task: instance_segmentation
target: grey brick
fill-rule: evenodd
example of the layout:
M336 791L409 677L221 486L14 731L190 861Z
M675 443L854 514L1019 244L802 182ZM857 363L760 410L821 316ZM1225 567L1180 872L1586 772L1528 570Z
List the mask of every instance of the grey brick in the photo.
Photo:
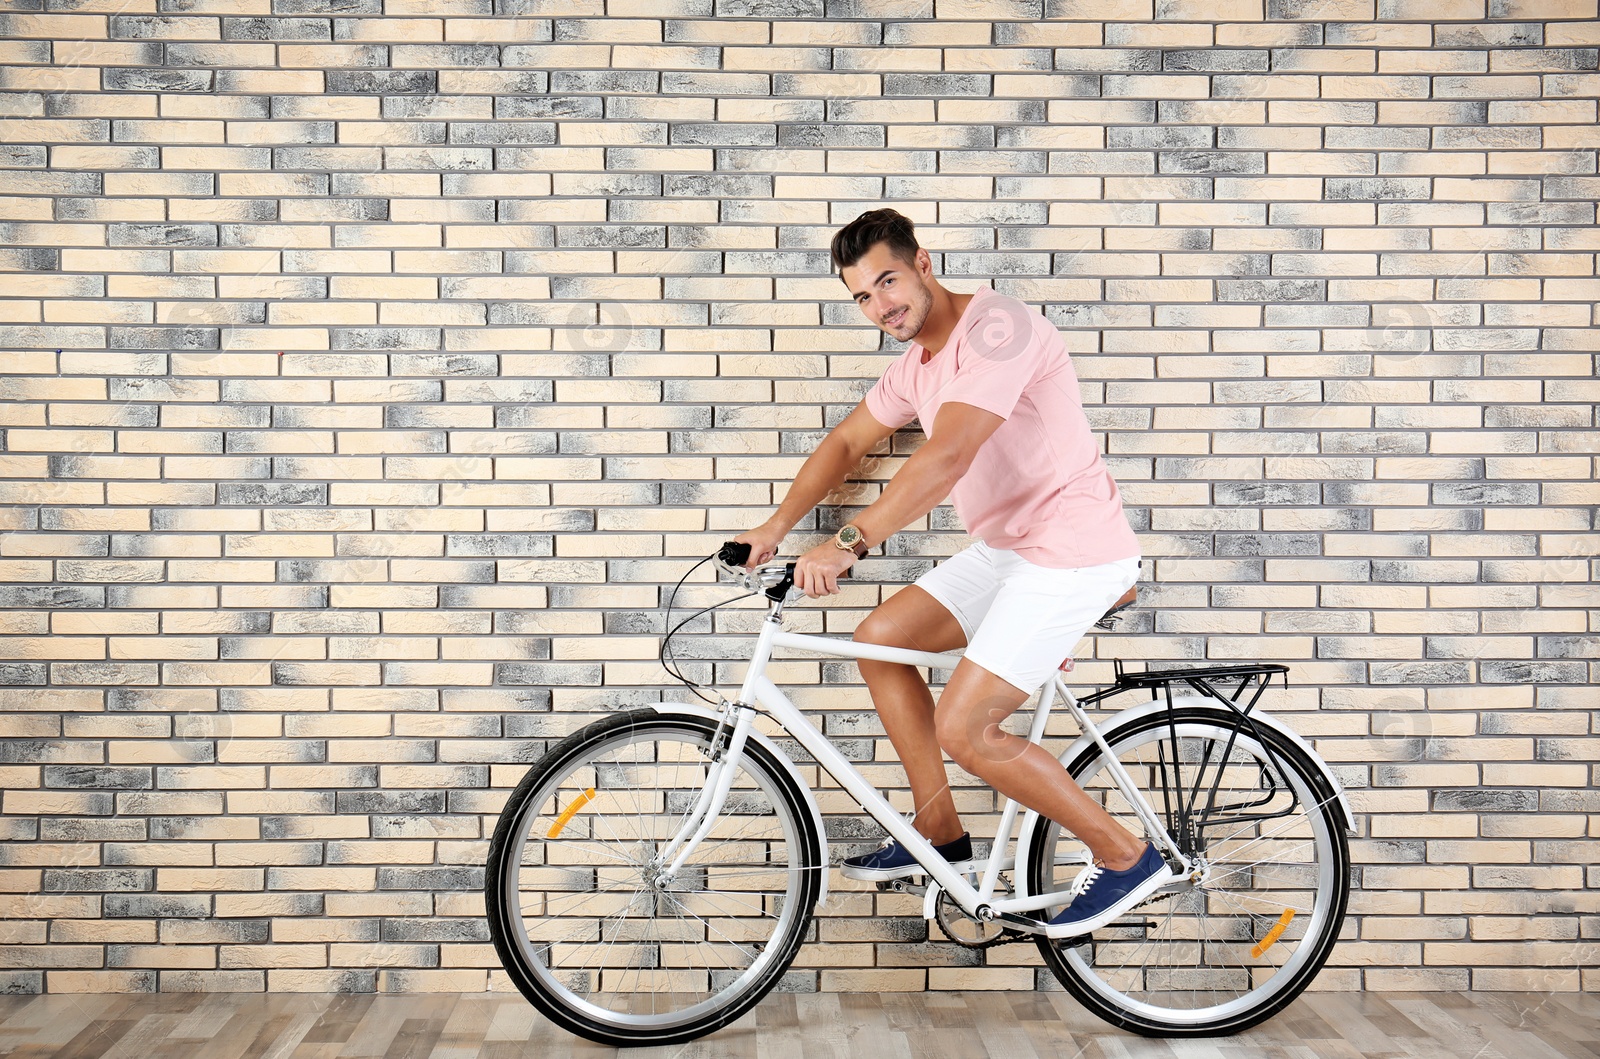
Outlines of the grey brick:
M1106 132L1107 147L1113 149L1128 149L1165 150L1207 148L1213 147L1216 131L1214 126L1201 125L1186 127L1121 126L1108 128Z
M667 244L665 227L645 225L576 225L570 226L558 225L556 229L557 246L569 247L663 247Z
M0 972L0 995L27 995L44 993L44 971L11 971Z
M376 94L387 95L421 93L432 95L438 93L438 72L433 70L343 69L330 69L324 73L328 93L336 94Z
M445 811L445 791L407 790L381 791L342 790L336 793L337 811L342 814L368 815L421 814L438 814ZM268 837L269 826L275 824L274 817L262 819L263 837Z
M113 15L108 21L109 37L115 39L163 38L174 32L182 32L183 24L181 20L157 16L133 15Z
M109 346L114 349L193 350L215 350L220 348L220 328L190 326L184 327L124 327L114 326L109 329Z
M43 248L0 248L0 271L37 272L53 272L60 270L60 253L59 249ZM13 226L0 225L0 235L5 235ZM0 186L8 182L0 178Z
M211 916L211 895L146 894L142 893L107 893L102 903L103 915L108 918L163 919L187 919L206 918Z
M1543 658L1568 659L1583 659L1600 657L1600 638L1592 636L1538 636L1536 640L1538 657Z
M1588 680L1587 667L1580 661L1565 662L1485 661L1479 664L1479 680L1485 684L1527 683L1582 684Z
M413 327L368 327L359 329L349 328L336 328L331 330L332 348L340 350L436 350L442 346L442 331L437 328Z
M104 586L76 585L0 585L0 607L45 610L70 609L103 609L106 605ZM42 665L18 663L16 675L37 676L38 680L26 680L21 683L45 683L45 673ZM13 683L5 679L4 673L0 670L0 683Z
M1325 196L1329 201L1378 200L1392 200L1396 199L1425 200L1430 196L1430 181L1425 178L1340 178L1332 177L1325 180Z
M598 120L603 117L603 101L596 97L574 95L558 96L540 96L516 95L494 97L495 118L500 119L580 119Z
M883 76L883 90L885 96L929 96L940 98L989 95L991 87L991 76L986 74L900 74L890 73Z
M328 487L325 483L303 482L275 482L235 483L220 483L218 487L218 504L269 507L297 505L327 506L328 500Z
M1169 71L1212 72L1266 72L1269 68L1269 55L1267 51L1257 49L1247 50L1214 49L1196 50L1180 50L1162 52L1162 69Z
M797 18L823 18L825 13L824 0L715 0L714 13L719 16L792 19Z
M0 662L0 685L10 686L43 685L50 677L50 669L42 662Z
M107 241L110 246L218 246L218 227L208 224L154 224L116 223L107 226Z
M448 143L455 144L532 144L548 145L556 143L556 127L554 123L525 121L507 122L450 122ZM446 142L441 139L433 142Z
M41 887L44 893L101 893L150 891L153 887L155 870L151 868L92 868L60 869L46 868L43 873Z
M453 867L415 868L380 867L377 871L377 886L379 890L438 890L455 892L468 891L480 891L484 884L484 868L459 866Z
M1319 501L1319 486L1315 483L1216 482L1213 486L1213 495L1217 506L1243 506L1247 507L1284 505L1297 506L1316 506Z
M1163 173L1205 173L1266 174L1266 154L1259 152L1231 151L1181 150L1177 151L1163 151L1158 154L1159 171Z
M1432 792L1432 808L1437 811L1501 812L1533 812L1538 810L1538 792L1530 790L1495 789L1479 788L1470 789L1441 790Z
M10 144L0 146L0 167L44 167L47 163L47 152L45 147L32 145ZM47 42L37 42L43 44Z
M306 18L269 18L225 17L221 20L223 40L283 41L332 41L332 23L329 19Z
M556 94L586 95L618 93L654 93L665 88L659 84L659 75L654 71L576 71L558 70L551 73L549 91Z
M114 68L104 68L102 72L102 90L110 92L152 92L161 93L214 92L215 72L210 70L192 69Z
M452 918L434 917L426 919L416 919L384 918L380 920L380 940L387 942L486 942L490 940L487 922L480 918Z
M487 533L483 534L446 534L446 554L454 556L503 556L507 555L528 556L548 556L553 554L553 536L549 534L509 533Z
M1411 661L1407 662L1376 662L1370 665L1370 679L1373 684L1463 684L1471 682L1472 676L1470 662L1445 662Z
M551 685L599 685L601 677L601 668L598 664L560 663L555 664L530 662L526 663L496 663L495 668L495 683L513 685L528 684Z
M155 787L151 768L136 766L122 767L101 765L91 766L46 765L43 770L44 783L46 787L76 789L89 788L124 790L147 790Z
M784 146L812 148L823 147L849 147L853 148L882 147L886 144L885 126L880 125L853 123L830 123L783 124L777 127L777 143Z
M1215 536L1214 554L1221 556L1245 556L1318 555L1322 553L1322 538L1316 534L1226 534L1220 533Z
M769 147L778 142L778 126L749 123L717 122L686 122L673 124L669 129L669 142L673 144L699 144L712 147Z

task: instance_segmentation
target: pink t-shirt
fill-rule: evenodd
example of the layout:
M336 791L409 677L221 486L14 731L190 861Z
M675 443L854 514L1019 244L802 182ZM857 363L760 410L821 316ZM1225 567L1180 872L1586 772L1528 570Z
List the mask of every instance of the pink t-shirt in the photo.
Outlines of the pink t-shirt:
M886 427L898 428L917 418L930 440L939 409L946 401L974 405L1006 419L980 448L970 467L951 492L951 500L968 531L992 547L1011 550L1037 565L1055 568L1092 566L1141 555L1140 545L1124 513L1120 493L1096 445L1083 410L1075 371L1058 330L1039 312L986 286L976 291L943 349L923 364L924 348L916 342L887 368L864 400L870 414Z

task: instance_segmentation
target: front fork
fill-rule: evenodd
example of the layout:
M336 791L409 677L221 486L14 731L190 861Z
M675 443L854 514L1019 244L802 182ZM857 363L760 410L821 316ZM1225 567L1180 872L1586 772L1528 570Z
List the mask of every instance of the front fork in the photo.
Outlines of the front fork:
M725 802L741 760L756 710L754 706L756 685L771 655L774 634L779 630L783 603L777 600L763 623L737 701L724 705L711 748L711 759L704 788L685 824L655 859L656 866L666 865L660 872L660 878L670 881L712 829Z
M663 884L673 878L714 826L724 804L740 762L755 712L755 708L741 703L730 703L720 717L710 752L711 757L703 789L684 825L655 859L655 865L667 865L658 873ZM729 713L734 715L733 723L729 723Z

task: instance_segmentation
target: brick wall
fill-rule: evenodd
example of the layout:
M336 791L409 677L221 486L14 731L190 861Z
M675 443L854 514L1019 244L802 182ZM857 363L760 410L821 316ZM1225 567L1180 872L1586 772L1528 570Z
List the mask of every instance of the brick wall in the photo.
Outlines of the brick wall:
M723 540L763 519L805 457L895 354L842 297L824 252L835 227L880 201L911 214L953 290L987 282L1040 308L1062 328L1146 552L1145 610L1080 655L1289 661L1296 681L1275 705L1336 764L1361 815L1353 912L1321 987L1600 989L1600 797L1596 793L1597 450L1597 0L937 0L184 0L0 0L0 342L3 439L0 990L469 990L506 987L479 918L485 840L504 795L546 744L603 708L661 697L656 656L666 586ZM880 897L839 878L799 978L819 989L1047 988L1027 945L972 955L928 938L915 901ZM892 539L840 596L794 608L794 628L847 634L873 605L967 541L947 507ZM775 667L820 723L900 778L855 669L804 659ZM725 678L757 615L744 609L696 627L690 673ZM826 529L873 496L921 437L906 430L821 517ZM819 780L844 855L874 838L840 792ZM991 794L951 770L975 833L994 828Z

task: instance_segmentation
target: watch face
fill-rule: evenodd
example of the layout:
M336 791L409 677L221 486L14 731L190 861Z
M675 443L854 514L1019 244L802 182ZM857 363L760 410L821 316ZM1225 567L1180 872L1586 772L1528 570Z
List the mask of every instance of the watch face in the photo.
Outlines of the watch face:
M837 535L840 543L847 547L854 547L862 538L861 531L856 527L852 525L846 525L839 530Z

